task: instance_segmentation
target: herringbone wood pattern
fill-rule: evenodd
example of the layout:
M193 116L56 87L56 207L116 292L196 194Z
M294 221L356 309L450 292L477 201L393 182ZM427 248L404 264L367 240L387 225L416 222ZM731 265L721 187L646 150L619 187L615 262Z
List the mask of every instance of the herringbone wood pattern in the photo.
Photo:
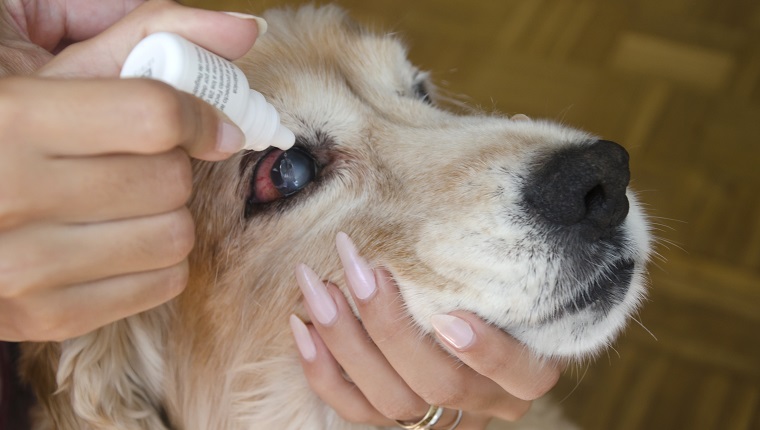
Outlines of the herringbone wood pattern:
M432 72L436 82L451 93L469 95L469 103L504 112L554 118L624 144L632 155L633 184L651 214L661 240L657 248L661 256L651 268L651 294L638 318L649 331L634 323L610 353L588 366L569 370L553 395L564 400L565 410L586 429L760 429L760 133L760 3L755 0L503 0L499 1L407 0L338 0L358 21L399 32L409 43L412 60ZM254 12L300 1L198 0L184 2L216 9Z

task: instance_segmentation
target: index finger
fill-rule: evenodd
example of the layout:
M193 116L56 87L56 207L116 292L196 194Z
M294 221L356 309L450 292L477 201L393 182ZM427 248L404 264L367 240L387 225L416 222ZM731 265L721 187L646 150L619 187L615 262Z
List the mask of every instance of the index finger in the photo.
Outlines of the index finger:
M192 156L209 160L224 159L244 145L243 133L214 108L192 95L178 91L161 82L142 79L59 80L32 78L7 79L0 88L0 102L5 99L3 109L6 118L12 118L12 126L18 136L15 140L34 147L48 156L82 156L121 153L150 154L165 152L180 145Z

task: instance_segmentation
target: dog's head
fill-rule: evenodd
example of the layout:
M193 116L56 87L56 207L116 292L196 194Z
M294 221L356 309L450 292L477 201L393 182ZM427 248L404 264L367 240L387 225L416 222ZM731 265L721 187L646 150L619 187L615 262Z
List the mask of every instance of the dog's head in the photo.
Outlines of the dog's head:
M326 278L342 285L342 273L333 245L336 233L345 230L368 260L388 268L397 281L410 313L423 330L430 330L430 315L460 309L470 311L510 333L543 356L580 357L610 343L644 293L643 274L650 247L645 219L629 189L628 155L619 145L555 123L481 114L457 114L439 107L429 77L408 62L403 46L394 37L371 35L352 23L336 8L305 8L298 11L267 14L271 30L240 63L254 88L265 94L297 137L295 149L242 153L223 163L197 165L197 192L191 206L197 218L199 243L193 259L194 285L188 292L206 312L252 316L263 307L282 306L281 315L291 311L297 295L291 271L296 262L305 262ZM245 322L235 330L247 331Z
M184 428L314 428L313 416L329 414L307 389L288 330L287 317L301 305L292 269L302 261L329 280L343 286L343 272L333 245L337 232L346 231L369 262L388 268L398 282L405 304L422 332L431 331L430 316L455 310L471 311L514 336L543 357L579 358L598 350L613 339L643 295L643 273L649 250L649 236L643 214L629 190L628 156L620 146L554 123L489 115L452 113L437 105L435 91L426 75L407 62L404 47L393 37L370 34L347 19L338 8L307 8L267 13L271 30L240 63L254 88L263 93L281 113L283 122L298 135L296 147L286 152L275 150L238 154L223 163L197 162L194 167L195 190L189 206L196 220L196 245L190 258L190 282L186 291L171 303L58 345L35 345L28 347L25 368L58 428L166 428L167 419Z

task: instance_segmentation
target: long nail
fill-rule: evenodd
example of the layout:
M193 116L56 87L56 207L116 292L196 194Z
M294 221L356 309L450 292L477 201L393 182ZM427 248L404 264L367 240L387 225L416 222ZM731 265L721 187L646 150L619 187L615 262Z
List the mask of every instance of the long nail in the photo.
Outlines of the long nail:
M451 315L443 314L431 316L431 323L438 334L458 350L462 350L472 345L475 339L475 334L468 322L462 319Z
M328 326L335 322L337 318L337 306L328 292L323 282L314 271L304 264L298 264L296 268L296 278L300 288L305 298L317 321L324 326Z
M373 296L376 290L376 285L374 273L366 261L359 254L355 246L347 234L340 232L336 238L336 245L341 260L343 264L348 283L357 298L361 300L366 300Z
M316 358L316 347L309 331L307 327L300 318L295 315L291 314L289 320L291 329L298 349L304 360L311 362Z
M237 12L224 11L223 13L237 18L242 19L252 20L256 22L258 30L258 34L257 37L260 37L266 33L268 28L268 23L264 18L254 15Z

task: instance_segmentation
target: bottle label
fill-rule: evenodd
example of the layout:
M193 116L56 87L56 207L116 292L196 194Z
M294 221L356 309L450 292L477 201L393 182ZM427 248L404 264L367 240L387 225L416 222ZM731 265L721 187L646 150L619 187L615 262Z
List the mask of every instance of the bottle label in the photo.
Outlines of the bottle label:
M200 47L194 46L198 61L198 72L195 80L193 84L192 93L222 111L224 111L231 97L238 92L239 79L232 63L228 62Z

